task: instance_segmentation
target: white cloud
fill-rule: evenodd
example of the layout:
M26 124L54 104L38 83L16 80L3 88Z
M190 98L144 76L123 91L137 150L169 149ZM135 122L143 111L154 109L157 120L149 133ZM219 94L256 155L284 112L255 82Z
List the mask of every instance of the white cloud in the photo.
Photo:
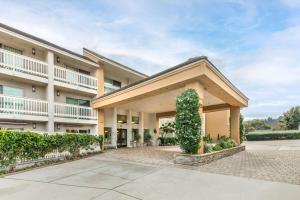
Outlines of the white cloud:
M113 58L147 74L152 74L179 63L190 57L201 55L208 55L224 73L243 91L250 97L250 107L242 111L249 117L276 116L292 105L300 101L300 96L295 95L300 89L300 62L298 61L300 49L300 28L298 20L294 21L287 27L264 37L260 37L261 32L252 31L263 25L263 17L268 14L259 10L254 2L239 0L225 0L221 7L227 7L226 12L217 12L218 1L198 1L190 2L172 1L172 7L164 1L157 3L146 1L125 1L99 1L107 6L95 9L94 4L88 11L73 2L63 1L25 1L2 1L0 6L5 7L5 12L0 12L0 21L9 25L45 39L74 51L81 53L82 47L86 47ZM288 0L283 2L288 6L296 7L299 1ZM242 49L241 46L256 46L251 49ZM212 14L197 16L199 12ZM186 35L177 34L177 31L183 31ZM201 37L202 32L210 37ZM291 18L285 20L292 22ZM212 3L215 7L207 4Z

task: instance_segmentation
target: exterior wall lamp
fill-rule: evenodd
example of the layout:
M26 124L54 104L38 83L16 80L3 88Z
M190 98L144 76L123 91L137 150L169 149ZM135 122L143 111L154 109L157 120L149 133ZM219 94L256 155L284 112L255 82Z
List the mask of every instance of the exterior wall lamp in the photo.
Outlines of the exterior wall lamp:
M36 86L32 86L32 92L34 92L35 94L36 90Z
M32 128L35 129L36 129L37 124L35 122L32 124Z
M57 90L56 95L59 96L60 96L60 92L61 91Z
M56 59L57 63L60 63L60 57L58 55Z
M32 55L35 55L36 53L36 49L34 48L32 48Z

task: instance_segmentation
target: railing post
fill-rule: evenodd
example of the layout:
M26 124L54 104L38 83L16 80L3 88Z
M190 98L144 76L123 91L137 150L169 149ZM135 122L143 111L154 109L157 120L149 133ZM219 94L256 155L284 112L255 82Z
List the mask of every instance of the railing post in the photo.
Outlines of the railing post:
M15 114L16 108L16 100L13 96L13 114Z
M77 107L77 119L79 119L79 109L81 108Z

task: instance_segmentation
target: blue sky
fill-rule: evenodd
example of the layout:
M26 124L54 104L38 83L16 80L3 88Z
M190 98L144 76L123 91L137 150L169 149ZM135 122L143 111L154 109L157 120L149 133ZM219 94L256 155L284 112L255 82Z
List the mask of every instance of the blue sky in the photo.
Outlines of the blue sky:
M246 0L230 0L186 1L166 0L156 1L128 0L120 1L116 0L82 1L57 1L53 0L33 1L12 1L0 0L1 7L6 9L0 13L0 22L4 23L65 47L81 54L83 47L89 48L147 74L150 75L177 64L191 57L202 55L207 55L223 73L241 90L250 98L249 107L242 111L246 118L276 117L292 106L300 104L300 0L294 0Z

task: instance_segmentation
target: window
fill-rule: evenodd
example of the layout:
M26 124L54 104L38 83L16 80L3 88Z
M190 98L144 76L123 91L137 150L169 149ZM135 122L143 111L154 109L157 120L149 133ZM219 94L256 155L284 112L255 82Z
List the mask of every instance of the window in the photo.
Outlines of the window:
M68 97L66 97L66 103L69 104L81 106L90 107L90 101L88 100L79 99Z
M127 116L125 115L117 115L117 123L126 124L127 122Z
M122 82L118 81L112 79L106 78L104 80L104 92L107 93L108 93L121 88L121 83Z
M139 117L137 116L132 116L132 124L139 124Z
M0 94L2 94L8 96L23 97L23 91L22 89L8 86L0 85Z
M0 44L0 48L1 48L8 51L22 55L23 53L23 51L9 46L2 44Z

